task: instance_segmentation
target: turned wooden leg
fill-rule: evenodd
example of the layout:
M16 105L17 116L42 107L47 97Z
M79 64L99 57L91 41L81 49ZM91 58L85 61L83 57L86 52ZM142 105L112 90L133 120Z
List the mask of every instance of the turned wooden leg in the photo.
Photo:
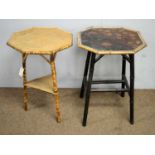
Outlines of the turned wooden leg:
M53 90L55 99L56 112L56 116L57 122L61 122L60 109L59 98L59 94L57 86L56 74L55 63L54 59L54 55L51 55L51 63L52 77Z
M24 70L23 73L23 81L24 95L24 108L26 112L28 109L28 96L26 82L27 84L26 71L26 63L27 55L26 54L22 54L22 65Z

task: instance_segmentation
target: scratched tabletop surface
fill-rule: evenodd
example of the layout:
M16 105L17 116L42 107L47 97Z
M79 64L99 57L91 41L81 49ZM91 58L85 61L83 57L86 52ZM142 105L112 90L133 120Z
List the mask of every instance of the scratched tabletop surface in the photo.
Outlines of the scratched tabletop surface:
M79 47L80 47L91 52L93 52L99 54L130 54L138 52L140 50L146 46L146 44L142 38L139 32L123 28L91 28L84 31L80 32L78 37L79 41Z

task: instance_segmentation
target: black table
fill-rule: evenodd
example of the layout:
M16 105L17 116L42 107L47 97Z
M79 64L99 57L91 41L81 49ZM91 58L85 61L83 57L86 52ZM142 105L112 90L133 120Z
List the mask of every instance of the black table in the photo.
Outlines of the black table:
M86 126L89 106L89 102L91 90L91 85L94 84L115 84L120 83L122 87L118 90L109 90L112 91L121 92L121 96L124 97L126 91L127 92L128 92L130 100L130 123L134 125L134 70L134 54L144 48L146 45L145 41L144 41L139 32L133 30L122 28L90 28L86 30L79 33L78 38L78 47L79 47L87 51L88 51L85 66L84 74L81 89L80 96L81 98L85 97L85 104L83 118L83 126ZM101 80L99 81L93 80L94 67L95 65L104 55L121 55L122 57L122 78L117 80ZM126 61L129 62L130 66L130 86L126 77Z

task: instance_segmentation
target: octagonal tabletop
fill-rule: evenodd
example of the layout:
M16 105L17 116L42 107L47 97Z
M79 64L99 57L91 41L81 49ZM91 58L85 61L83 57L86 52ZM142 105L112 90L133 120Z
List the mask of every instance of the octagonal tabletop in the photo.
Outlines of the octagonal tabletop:
M132 30L123 28L90 28L86 30L79 33L78 38L78 45L79 47L91 52L98 54L133 54L139 51L145 47L146 45L146 44L139 32L137 31Z
M55 53L71 46L72 44L72 34L68 32L66 32L58 28L46 28L40 27L42 28L36 27L32 27L34 28L27 29L23 31L17 32L16 31L8 41L7 44L18 51L22 53L31 54L50 54Z

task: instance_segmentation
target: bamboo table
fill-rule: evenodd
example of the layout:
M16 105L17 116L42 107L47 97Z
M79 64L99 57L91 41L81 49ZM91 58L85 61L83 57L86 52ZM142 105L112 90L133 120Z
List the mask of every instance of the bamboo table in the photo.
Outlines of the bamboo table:
M33 28L22 31L14 33L7 43L10 46L18 51L22 54L23 77L24 95L24 106L25 110L28 110L28 97L27 88L29 87L41 90L50 93L54 94L55 98L56 114L56 118L59 123L61 120L60 114L59 99L59 94L57 86L56 74L55 65L55 57L57 53L58 52L62 50L71 46L72 44L72 37L71 33L65 32L63 30L56 28L43 28L35 27ZM29 55L39 55L41 56L50 64L51 68L52 76L50 75L39 78L29 81L27 81L26 72L26 60L28 56ZM51 56L49 60L45 55Z
M78 46L83 49L87 51L88 51L87 56L82 84L80 95L81 99L85 94L85 105L83 119L83 126L86 126L88 112L89 106L89 101L91 89L91 85L94 84L113 84L120 83L121 85L121 89L117 90L109 90L107 91L112 91L121 92L121 96L124 97L124 92L128 92L130 99L130 123L133 124L134 122L134 54L142 49L146 46L146 44L141 36L139 32L133 30L122 28L91 28L86 30L79 33L78 38ZM95 63L96 63L105 55L122 55L122 79L116 80L107 80L93 81L93 76ZM126 61L128 61L130 65L130 87L129 85L126 76ZM97 57L95 56L98 55Z

